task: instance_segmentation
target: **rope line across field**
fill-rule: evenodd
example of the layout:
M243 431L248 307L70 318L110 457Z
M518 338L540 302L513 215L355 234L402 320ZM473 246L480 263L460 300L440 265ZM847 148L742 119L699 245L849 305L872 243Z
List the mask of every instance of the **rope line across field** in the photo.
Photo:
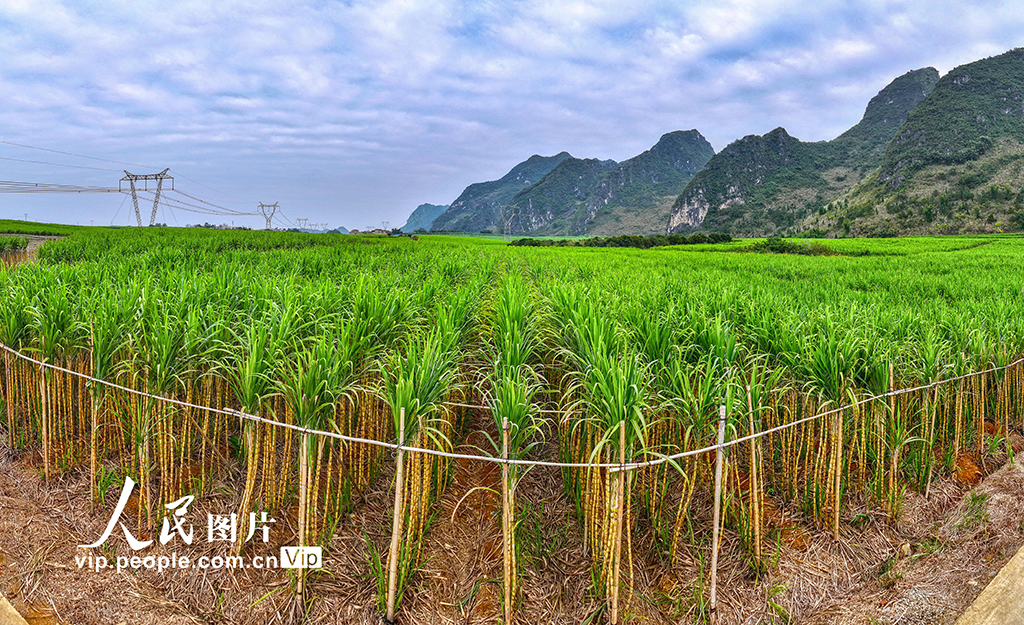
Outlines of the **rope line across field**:
M570 463L519 459L469 454L462 454L350 436L334 432L313 429L269 419L235 410L196 405L175 399L151 394L87 375L73 370L40 361L0 343L0 348L22 359L42 367L68 374L118 390L187 408L199 409L283 428L310 435L327 437L352 443L367 444L397 451L406 451L447 458L489 462L497 464L559 468L605 468L612 472L629 471L656 466L671 461L724 449L828 416L846 411L858 406L900 395L938 387L954 382L1011 368L1024 362L1024 356L1008 364L945 379L917 387L901 389L861 399L852 403L749 435L726 441L722 443L659 457L651 461L620 463ZM445 405L491 411L489 406L450 402L441 402ZM547 413L562 414L573 411L546 410Z

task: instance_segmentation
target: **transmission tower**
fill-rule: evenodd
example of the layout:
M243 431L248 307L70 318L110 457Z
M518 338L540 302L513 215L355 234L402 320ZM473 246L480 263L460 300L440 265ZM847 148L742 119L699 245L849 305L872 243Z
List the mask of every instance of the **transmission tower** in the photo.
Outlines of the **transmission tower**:
M126 182L130 183L130 190L133 201L138 226L142 228L142 219L139 207L137 192L138 190L149 191L147 182L153 180L157 181L153 207L149 224L151 226L155 225L159 201L161 196L164 180L171 180L171 190L175 189L173 185L174 178L168 175L169 167L161 172L156 174L136 175L125 171L125 177L119 181L119 192L121 189L121 183ZM143 188L139 189L135 184L140 181L144 183Z
M501 210L503 240L506 242L510 242L512 238L511 225L514 218L514 211L511 211L506 215L505 211L508 206L503 206Z
M298 228L303 229L308 229L309 223L308 218L297 218L296 221Z
M272 218L279 209L279 205L278 201L273 204L265 204L261 202L258 207L259 210L266 219L266 230L272 230Z

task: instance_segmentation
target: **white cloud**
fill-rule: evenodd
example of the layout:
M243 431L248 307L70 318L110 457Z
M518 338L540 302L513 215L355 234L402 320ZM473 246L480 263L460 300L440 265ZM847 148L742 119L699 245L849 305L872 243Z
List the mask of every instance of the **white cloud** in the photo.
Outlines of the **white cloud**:
M1008 0L979 7L919 1L837 2L740 0L695 2L587 0L551 1L395 0L342 3L280 3L273 0L167 3L128 0L91 6L57 0L0 0L0 111L5 139L106 157L189 169L185 175L229 187L235 195L285 199L313 220L357 225L376 222L359 211L378 213L397 223L417 203L451 201L467 183L496 178L529 154L567 150L579 156L625 159L651 146L664 131L697 127L719 149L738 137L783 125L795 136L810 140L830 139L855 123L872 95L901 73L931 64L946 72L953 66L1018 45L1024 10ZM14 198L14 210L37 205L37 198ZM74 181L75 170L36 171ZM28 156L3 145L0 156ZM18 172L31 181L32 169Z

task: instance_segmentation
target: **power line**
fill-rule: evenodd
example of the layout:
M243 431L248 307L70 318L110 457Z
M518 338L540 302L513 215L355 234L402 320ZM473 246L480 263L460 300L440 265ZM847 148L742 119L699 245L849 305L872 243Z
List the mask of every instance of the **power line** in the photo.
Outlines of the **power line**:
M0 157L0 160L46 165L62 167L80 169L90 170L119 173L120 170L85 166L81 166L48 162L14 158L12 157Z
M113 225L119 212L128 198L128 194L125 194L123 198L122 202L119 206L115 214L110 223Z
M207 215L220 216L234 216L228 213L219 212L208 208L185 202L162 195L160 201L173 203L174 207L180 210ZM137 192L140 194L146 193L155 195L155 191L141 190Z
M247 212L237 211L236 209L232 209L215 204L176 189L172 189L174 192L214 208L222 210L232 214L241 215L255 215L255 212Z
M24 148L71 156L93 160L137 167L141 167L145 169L156 169L152 167L135 163L125 162L102 158L73 153L23 144L0 140L0 144L9 145Z
M85 193L116 192L119 190L111 187L102 187L79 185L71 185L55 183L43 183L16 181L0 181L0 192L17 193L51 193L55 192L70 193Z
M92 156L8 141L0 140L0 144L58 154L97 161L143 168L148 169L157 169L151 166L136 163ZM115 172L119 170L94 167L81 166L7 157L0 157L0 159L18 162L49 165L73 168ZM247 200L215 188L181 174L177 169L173 170L175 175L214 192L246 202ZM256 214L243 212L218 206L223 210L241 215ZM190 198L205 203L209 203L191 196Z

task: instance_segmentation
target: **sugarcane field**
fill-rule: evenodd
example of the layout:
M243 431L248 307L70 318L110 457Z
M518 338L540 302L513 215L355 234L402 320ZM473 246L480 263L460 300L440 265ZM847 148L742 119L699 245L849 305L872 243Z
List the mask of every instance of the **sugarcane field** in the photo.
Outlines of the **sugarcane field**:
M1024 317L1024 237L1009 234L832 240L822 254L766 253L750 238L648 248L516 245L490 237L355 235L187 229L81 228L35 242L13 234L0 237L0 391L0 582L8 602L29 623L724 623L953 623L1024 542Z

